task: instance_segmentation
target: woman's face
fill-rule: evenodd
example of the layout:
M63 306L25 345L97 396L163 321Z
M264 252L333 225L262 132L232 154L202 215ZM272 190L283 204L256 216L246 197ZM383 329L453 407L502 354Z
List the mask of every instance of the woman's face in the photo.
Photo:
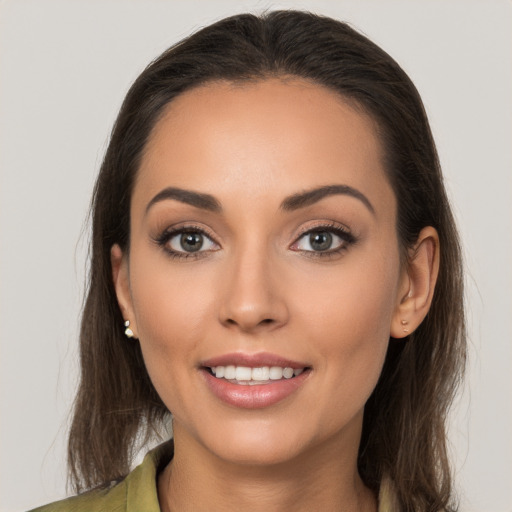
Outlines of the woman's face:
M228 461L261 464L284 462L323 446L358 448L364 404L376 385L385 357L392 321L408 280L400 268L396 229L396 199L384 173L381 150L372 121L328 89L302 81L271 79L239 85L218 82L186 92L173 101L157 124L147 146L132 196L130 251L119 260L120 249L113 249L114 272L120 305L139 340L149 375L160 396L173 415L176 443L193 443Z

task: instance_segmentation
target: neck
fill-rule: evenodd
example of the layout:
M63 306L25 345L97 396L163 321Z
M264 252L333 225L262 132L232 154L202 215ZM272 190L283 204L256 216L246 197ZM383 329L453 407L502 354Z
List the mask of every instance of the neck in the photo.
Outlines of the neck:
M347 449L343 440L331 439L292 460L277 464L267 465L236 464L221 459L197 442L185 442L186 434L175 429L175 456L159 477L159 498L163 512L182 512L211 509L214 502L216 511L243 510L249 512L294 510L299 512L315 510L343 512L375 512L377 508L375 496L363 483L357 471L357 449Z

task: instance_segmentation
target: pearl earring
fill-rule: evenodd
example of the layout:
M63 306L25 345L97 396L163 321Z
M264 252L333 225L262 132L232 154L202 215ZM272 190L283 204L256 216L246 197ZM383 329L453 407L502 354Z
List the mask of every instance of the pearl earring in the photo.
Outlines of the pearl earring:
M130 327L130 321L128 320L126 320L124 324L125 328L125 333L126 337L131 338L135 337L134 336L134 334L131 328Z
M404 320L401 320L401 323L403 328L403 332L408 333L409 333L409 329L408 329L404 326L408 325L408 321Z

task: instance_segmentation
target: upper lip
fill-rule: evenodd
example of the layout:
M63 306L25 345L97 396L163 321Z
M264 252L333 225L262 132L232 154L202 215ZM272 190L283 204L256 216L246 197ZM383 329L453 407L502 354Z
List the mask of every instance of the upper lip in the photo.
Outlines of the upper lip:
M302 369L310 366L309 364L302 362L294 361L279 355L264 352L254 353L255 354L236 352L235 353L225 354L211 358L202 362L200 366L207 367L226 366L231 365L238 366L253 367L275 366L284 368L289 367L295 369Z

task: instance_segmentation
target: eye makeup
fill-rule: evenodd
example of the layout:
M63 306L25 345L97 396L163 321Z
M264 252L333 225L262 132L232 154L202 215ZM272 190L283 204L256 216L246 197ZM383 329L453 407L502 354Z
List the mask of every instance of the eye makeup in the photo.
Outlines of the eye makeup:
M205 257L210 253L215 252L220 249L220 246L215 240L213 236L205 228L192 224L184 224L167 228L152 240L173 259L197 259Z
M332 221L327 222L318 222L313 227L309 226L303 230L290 247L291 250L302 252L306 257L327 259L338 256L349 249L349 247L357 243L358 239L346 226Z
M340 255L357 242L357 238L343 225L331 221L314 223L315 225L304 228L288 249L312 258L332 258ZM152 240L173 259L197 259L206 257L210 254L221 249L214 236L205 228L191 223L167 228Z

